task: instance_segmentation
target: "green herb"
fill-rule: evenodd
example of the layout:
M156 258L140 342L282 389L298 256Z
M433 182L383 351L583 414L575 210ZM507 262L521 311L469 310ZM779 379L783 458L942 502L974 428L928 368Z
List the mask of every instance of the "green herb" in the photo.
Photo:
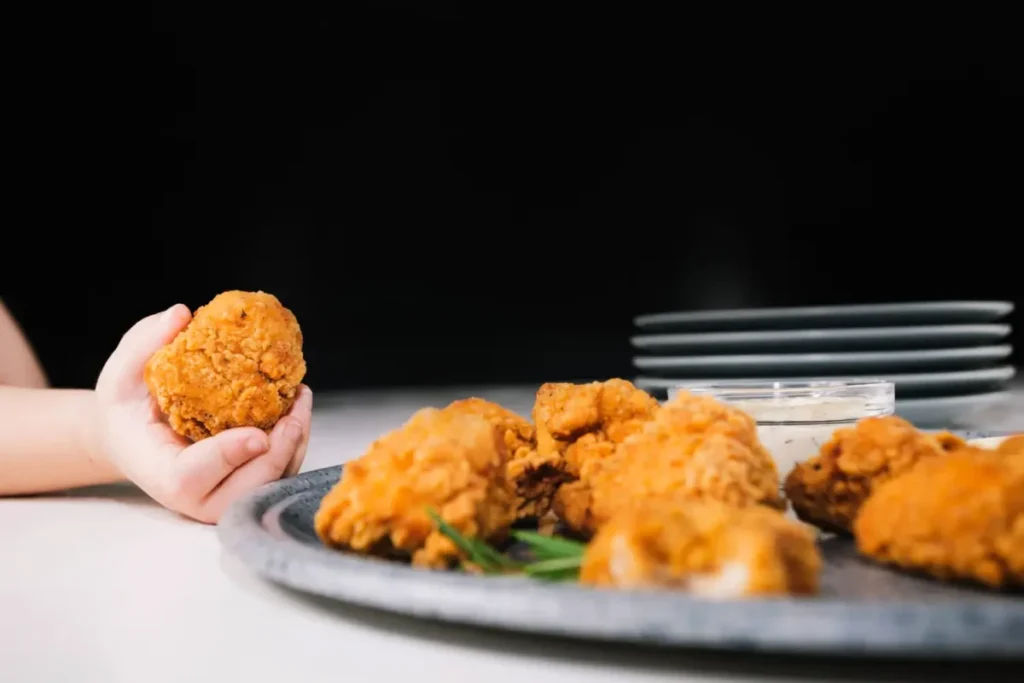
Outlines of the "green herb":
M557 537L546 536L535 532L517 530L512 532L513 537L527 545L534 556L539 560L553 560L563 558L582 558L587 545L578 541Z
M566 570L552 571L540 573L527 574L531 578L537 580L550 582L577 581L579 577L579 569L564 569Z
M524 573L533 578L553 581L572 580L577 579L581 562L581 557L569 558L568 557L535 562L523 567Z
M516 563L481 540L467 538L447 523L435 511L428 509L427 513L441 532L451 540L461 550L468 555L470 561L478 566L486 573L500 573L519 567Z
M527 545L537 561L524 564L518 563L479 539L467 538L446 522L434 510L428 509L427 513L440 531L468 556L468 561L480 567L483 572L488 574L505 573L522 573L534 579L550 581L577 580L586 544L573 540L547 536L527 531L512 531L513 537Z
M542 573L572 569L578 569L581 564L581 558L576 557L574 558L562 558L540 561L525 565L523 568L526 573Z

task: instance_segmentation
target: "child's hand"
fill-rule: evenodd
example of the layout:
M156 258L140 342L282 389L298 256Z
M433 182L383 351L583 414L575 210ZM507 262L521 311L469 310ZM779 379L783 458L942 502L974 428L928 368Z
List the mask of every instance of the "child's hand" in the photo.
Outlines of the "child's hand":
M313 393L304 384L291 411L277 423L269 436L258 428L231 429L193 444L177 434L166 424L143 380L143 369L149 358L188 324L192 316L185 305L177 305L166 311L143 319L127 332L101 372L96 389L100 428L99 447L121 472L167 508L204 522L215 523L229 504L254 488L298 471L305 454L309 436Z

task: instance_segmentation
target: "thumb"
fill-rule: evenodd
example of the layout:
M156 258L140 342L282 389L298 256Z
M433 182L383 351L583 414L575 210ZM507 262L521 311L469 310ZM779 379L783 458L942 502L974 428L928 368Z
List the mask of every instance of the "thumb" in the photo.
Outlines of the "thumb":
M142 380L144 367L153 354L163 346L171 341L191 320L191 314L184 304L176 304L165 311L146 317L135 324L122 338L118 346L105 364L97 384L97 391L116 399L129 397L136 393L146 393Z

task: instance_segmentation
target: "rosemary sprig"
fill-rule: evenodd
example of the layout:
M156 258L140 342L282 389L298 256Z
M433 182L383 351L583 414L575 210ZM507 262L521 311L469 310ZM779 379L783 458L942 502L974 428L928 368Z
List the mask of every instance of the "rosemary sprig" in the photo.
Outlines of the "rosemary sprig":
M468 555L470 561L478 566L486 573L501 573L518 568L519 565L481 540L468 538L464 536L441 518L434 510L427 509L427 513L440 531L452 541L457 547Z
M532 578L553 581L576 580L578 577L582 556L576 557L565 557L539 561L523 566L523 572Z
M526 544L535 558L539 561L566 558L581 559L587 547L584 543L564 538L552 536L546 536L535 532L520 530L516 530L511 533L515 539Z
M579 580L579 566L561 568L555 567L547 567L545 568L533 566L540 563L524 566L524 574L531 579L540 580L551 582L575 581Z
M582 557L566 557L535 562L524 566L524 571L529 574L535 574L576 569L580 568Z
M563 582L578 581L579 577L579 569L566 569L564 570L554 570L546 572L541 572L528 574L529 578L540 581L544 581L552 583Z
M465 537L445 521L436 511L428 509L427 513L440 531L468 556L468 561L476 565L486 574L521 573L532 578L549 581L577 580L585 544L568 539L547 536L527 531L513 531L513 537L526 544L537 561L523 564L515 561L500 552L482 540Z

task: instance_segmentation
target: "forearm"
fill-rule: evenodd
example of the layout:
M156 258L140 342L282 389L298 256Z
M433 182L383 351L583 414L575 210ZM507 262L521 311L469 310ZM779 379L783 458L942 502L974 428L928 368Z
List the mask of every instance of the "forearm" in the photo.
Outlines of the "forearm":
M47 492L117 481L123 479L116 468L101 453L94 392L85 390L31 389L0 386L0 496Z
M48 386L47 378L36 356L21 329L5 307L4 303L0 300L0 385L7 385L21 387L43 388Z

